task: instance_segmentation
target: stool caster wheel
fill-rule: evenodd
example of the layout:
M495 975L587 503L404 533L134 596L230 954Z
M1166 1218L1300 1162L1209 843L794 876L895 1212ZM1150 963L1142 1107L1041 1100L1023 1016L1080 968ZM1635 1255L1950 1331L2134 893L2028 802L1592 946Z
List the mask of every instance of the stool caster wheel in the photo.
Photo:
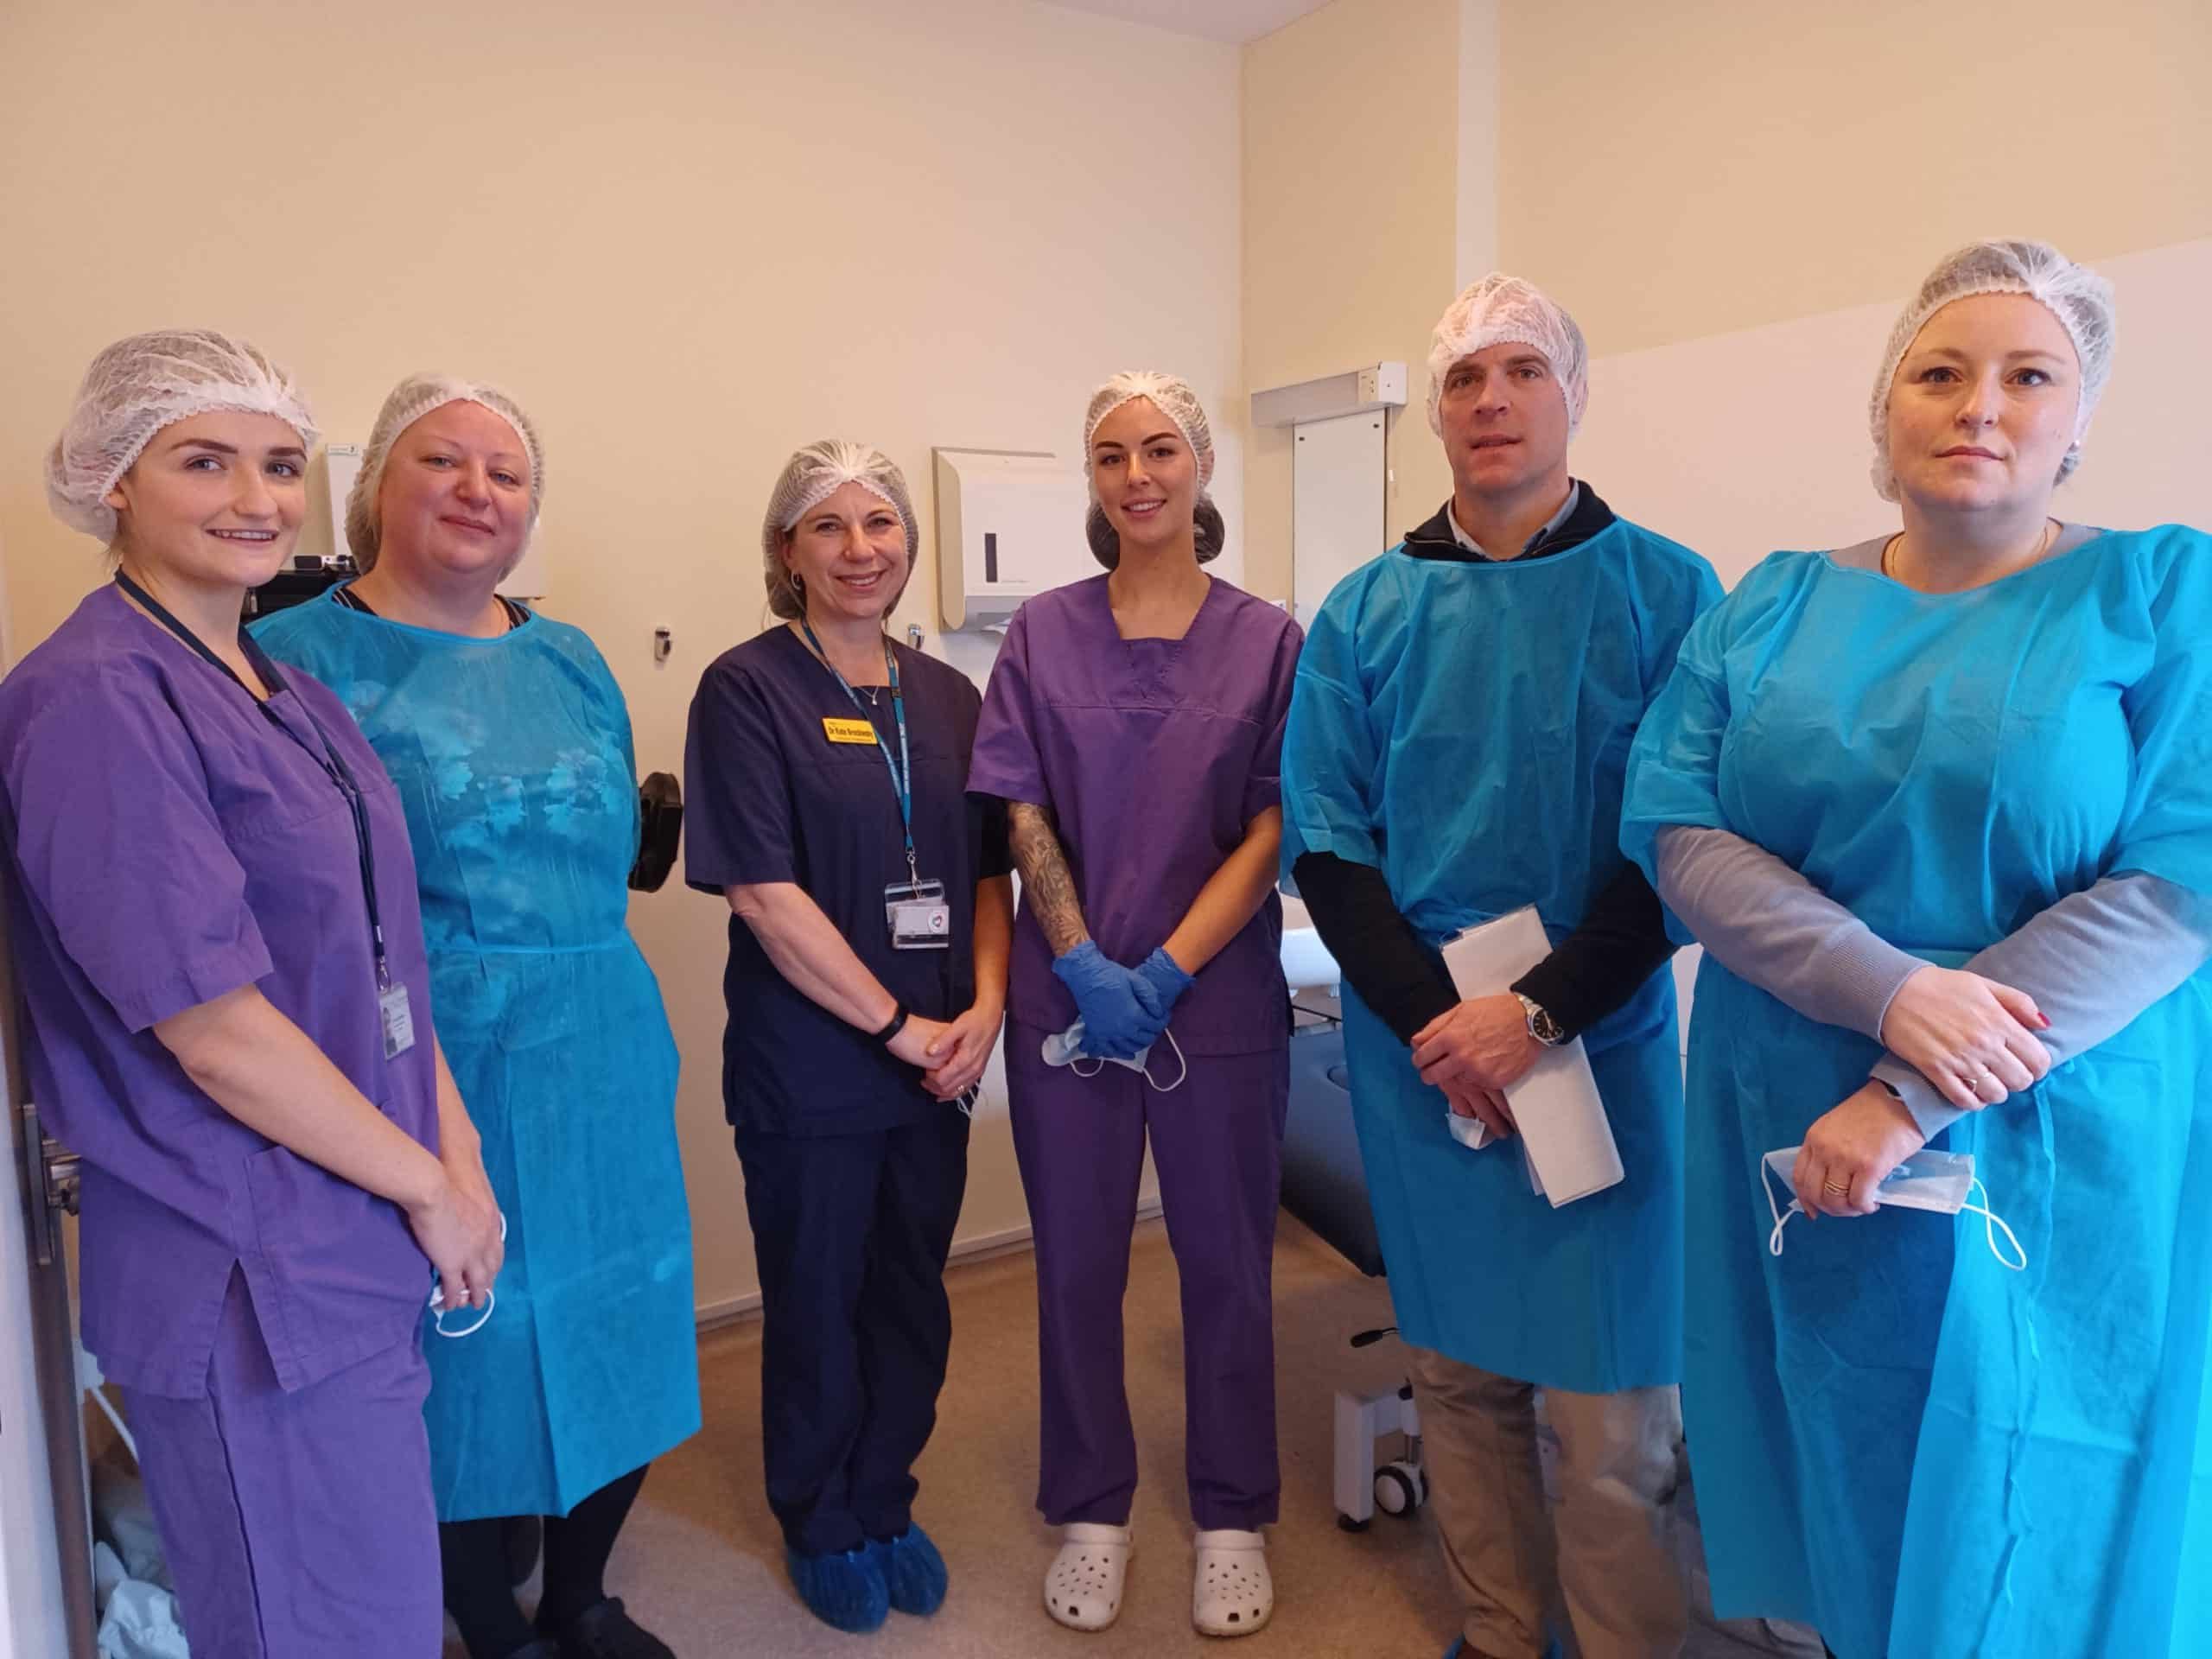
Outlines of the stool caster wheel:
M1420 1465L1395 1460L1378 1469L1374 1480L1374 1496L1377 1508L1394 1516L1410 1516L1425 1503L1428 1491L1426 1476Z
M1340 1513L1337 1517L1337 1525L1340 1530L1349 1533L1363 1533L1370 1528L1370 1522L1367 1520L1357 1520L1351 1516Z

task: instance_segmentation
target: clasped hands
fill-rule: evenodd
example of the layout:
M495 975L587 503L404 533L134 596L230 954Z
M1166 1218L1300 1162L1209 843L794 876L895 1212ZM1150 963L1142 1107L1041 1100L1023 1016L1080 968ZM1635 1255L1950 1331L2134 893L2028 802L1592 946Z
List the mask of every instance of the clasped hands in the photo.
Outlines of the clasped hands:
M1056 959L1052 970L1072 995L1085 1030L1080 1052L1096 1058L1128 1060L1147 1049L1166 1028L1175 1003L1194 982L1162 947L1155 949L1139 966L1132 969L1105 956L1094 940L1084 939Z
M1415 1033L1412 1039L1412 1058L1422 1081L1441 1089L1455 1114L1479 1120L1492 1135L1503 1138L1515 1133L1515 1125L1503 1091L1526 1074L1545 1051L1529 1033L1526 1010L1516 995L1502 994L1463 1000Z
M1883 1018L1879 1036L1886 1049L1915 1069L1955 1107L1969 1112L1995 1104L2045 1077L2053 1060L2037 1034L2051 1024L2025 992L1967 970L1929 966L1916 970L1897 992ZM1879 1208L1874 1192L1902 1160L1924 1146L1926 1138L1905 1105L1878 1083L1868 1083L1812 1123L1793 1170L1791 1185L1808 1216L1868 1216Z
M957 1101L980 1081L1003 1023L1003 1006L979 1000L951 1021L938 1021L912 1014L887 1046L892 1056L922 1070L924 1089L941 1102Z

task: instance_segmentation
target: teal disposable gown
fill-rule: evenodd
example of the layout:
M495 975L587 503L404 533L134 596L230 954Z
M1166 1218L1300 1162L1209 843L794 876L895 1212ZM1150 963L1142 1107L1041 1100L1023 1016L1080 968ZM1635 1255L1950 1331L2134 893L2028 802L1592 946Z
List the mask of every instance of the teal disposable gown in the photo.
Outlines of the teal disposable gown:
M409 626L350 609L326 595L262 622L255 636L270 655L323 679L349 707L398 788L414 848L431 971L430 1008L510 1230L493 1316L465 1338L424 1338L434 1380L427 1411L439 1519L567 1512L579 1500L690 1436L700 1424L688 1210L673 1117L677 1058L654 976L626 931L627 875L638 849L638 798L627 709L603 660L582 631L537 615L499 638L475 639Z
M2208 1311L2212 1311L2212 988L2202 972L2104 1043L1948 1131L2025 1249L2027 1271L2008 1272L1986 1249L1980 1221L1899 1211L1790 1226L1784 1255L1771 1257L1758 1163L1863 1084L1878 1050L1869 1039L1805 1019L1707 957L1697 984L1688 1071L1687 1425L1719 1611L1812 1621L1843 1659L1948 1655L1991 1659L2160 1659L2212 1653L2212 1435L2205 1433ZM1692 634L1637 744L1624 812L1624 847L1649 872L1659 830L1686 823L1728 829L1783 859L1888 941L1952 966L2108 873L2140 872L2212 893L2212 537L2172 527L2094 537L2070 552L1975 591L1935 596L1808 552L1770 556Z
M1533 902L1554 943L1573 929L1624 861L1618 845L1620 794L1630 740L1694 619L1719 596L1713 573L1694 552L1618 519L1590 540L1550 556L1490 563L1421 558L1394 548L1338 584L1314 620L1298 670L1283 757L1284 870L1306 853L1325 853L1382 869L1398 907L1430 943ZM1469 1152L1449 1135L1444 1094L1419 1080L1407 1046L1346 986L1342 1001L1354 1116L1396 1317L1406 1340L1507 1376L1588 1394L1675 1383L1681 1366L1681 1073L1672 976L1663 969L1584 1039L1627 1173L1620 1185L1557 1210L1534 1192L1516 1141Z

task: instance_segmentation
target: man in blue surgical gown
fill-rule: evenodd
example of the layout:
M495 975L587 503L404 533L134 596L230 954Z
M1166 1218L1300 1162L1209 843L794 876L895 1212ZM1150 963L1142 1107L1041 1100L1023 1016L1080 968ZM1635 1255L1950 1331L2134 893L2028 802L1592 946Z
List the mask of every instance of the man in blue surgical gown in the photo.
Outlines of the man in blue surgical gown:
M1540 1659L1560 1600L1586 1659L1665 1659L1684 1643L1688 1602L1668 1537L1681 1448L1681 1091L1669 949L1656 896L1617 849L1624 767L1632 734L1692 623L1720 594L1709 566L1689 550L1619 518L1567 470L1567 446L1586 400L1586 348L1572 319L1526 282L1493 275L1463 292L1439 324L1430 357L1429 414L1453 471L1453 497L1434 518L1338 585L1317 614L1299 670L1283 758L1284 861L1344 972L1344 1013L1354 1110L1398 1320L1407 1341L1447 1562L1466 1610L1456 1656ZM1451 1133L1448 1113L1511 1135L1503 1092L1544 1050L1583 1039L1627 1171L1621 1184L1557 1209L1535 1192L1516 1144L1469 1148ZM1554 950L1509 993L1459 1000L1434 948L1457 931L1533 904ZM1535 1393L1541 1389L1560 1446L1558 1516L1547 1517L1536 1449Z

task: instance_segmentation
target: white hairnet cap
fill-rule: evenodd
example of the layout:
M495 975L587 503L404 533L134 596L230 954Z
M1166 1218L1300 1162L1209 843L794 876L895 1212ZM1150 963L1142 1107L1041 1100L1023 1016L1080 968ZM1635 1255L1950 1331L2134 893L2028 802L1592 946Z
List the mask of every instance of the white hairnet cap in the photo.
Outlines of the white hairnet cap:
M898 466L880 449L846 439L824 439L804 446L791 455L772 491L763 523L764 575L771 611L787 620L803 617L804 607L781 556L784 536L809 512L848 483L857 484L893 508L903 524L908 559L907 580L911 580L919 533L906 481Z
M1588 353L1583 335L1569 315L1530 283L1495 271L1467 287L1455 299L1435 327L1428 360L1427 414L1432 430L1441 436L1440 403L1446 374L1452 365L1497 343L1529 345L1544 356L1560 385L1567 408L1570 440L1577 431L1587 404Z
M1092 474L1091 448L1096 428L1109 414L1138 397L1148 399L1175 425L1197 459L1198 494L1205 496L1213 473L1215 459L1209 424L1194 390L1181 378L1154 371L1131 371L1116 374L1102 385L1090 397L1084 419L1083 442L1084 468L1087 480Z
M544 487L543 452L535 427L513 397L496 386L438 373L425 372L407 376L388 395L377 417L346 502L346 536L358 566L364 572L372 568L381 550L381 519L378 499L382 479L393 445L412 424L434 410L454 402L471 401L500 416L514 429L524 450L530 470L530 511L524 547L537 524Z
M2079 465L2082 441L2110 377L2116 320L2114 296L2110 283L2088 267L2075 264L2047 244L2024 239L1987 239L1969 244L1947 255L1932 270L1893 327L1870 400L1870 424L1875 452L1871 474L1878 494L1894 502L1899 492L1888 447L1887 411L1896 372L1915 339L1936 313L1958 300L1991 294L2024 295L2039 302L2057 319L2075 346L2082 378L2073 441L2057 474L2063 480Z
M310 453L320 439L303 395L290 375L253 346L213 330L146 332L118 340L99 353L88 368L64 428L46 460L46 484L50 507L65 524L111 543L117 533L117 514L105 499L157 433L168 425L211 410L235 410L274 416L291 425Z

